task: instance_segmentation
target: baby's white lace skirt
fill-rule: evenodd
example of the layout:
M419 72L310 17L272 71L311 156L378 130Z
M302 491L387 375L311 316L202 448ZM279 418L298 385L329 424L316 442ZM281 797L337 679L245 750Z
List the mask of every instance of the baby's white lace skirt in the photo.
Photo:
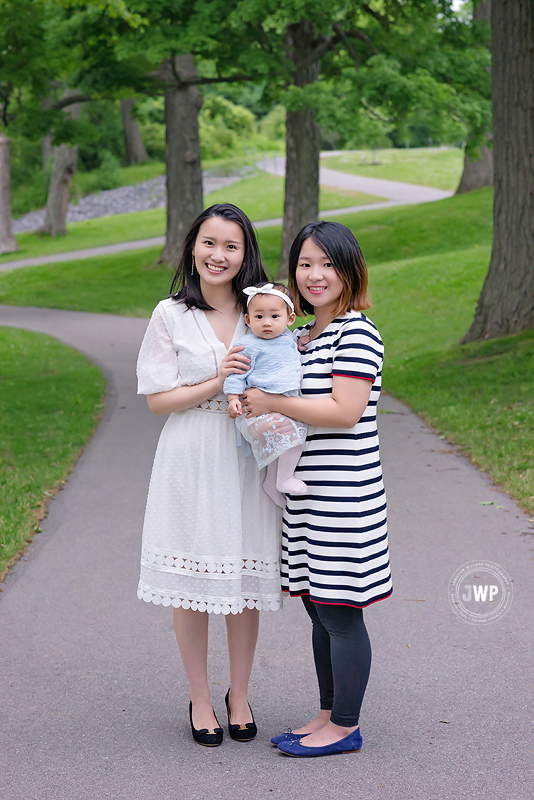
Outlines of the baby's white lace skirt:
M245 414L235 419L237 429L244 439L249 443L255 459L260 470L276 459L284 452L294 447L305 444L307 433L307 425L301 422L277 413L270 413L247 419Z

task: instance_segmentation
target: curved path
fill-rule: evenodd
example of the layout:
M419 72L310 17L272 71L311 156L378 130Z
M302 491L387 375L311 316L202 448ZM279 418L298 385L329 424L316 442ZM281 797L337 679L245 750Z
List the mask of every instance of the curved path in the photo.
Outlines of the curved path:
M261 733L248 746L227 740L214 750L194 745L188 730L186 683L176 651L169 610L141 603L136 596L141 523L152 458L162 421L149 415L144 398L135 396L134 360L146 325L146 320L84 313L0 306L0 324L44 331L76 347L100 364L109 380L109 396L102 422L64 489L52 502L40 535L8 575L0 597L2 777L2 796L11 800L190 800L254 798L333 800L432 800L485 797L495 800L532 797L532 723L529 702L532 660L533 528L511 500L399 402L384 397L380 419L382 451L389 502L394 595L368 609L366 617L374 648L374 663L361 721L365 747L360 754L302 761L284 757L269 746L269 735L307 720L316 710L316 693L309 643L309 626L299 600L287 601L282 613L264 613L250 696ZM512 578L516 598L504 619L487 626L466 624L451 611L446 594L454 570L473 558L497 562ZM211 626L211 676L215 709L222 723L228 677L223 618L213 617Z
M427 187L355 175L320 167L320 183L376 196L378 202L328 210L320 212L320 218L330 218L367 210L385 208L401 205L431 202L452 196L453 192ZM150 238L56 254L0 262L0 272L29 266L85 259L115 253L152 247L162 247L165 243L165 236L159 236ZM285 173L285 157L279 156L272 160L266 160L257 165L263 170L283 177ZM280 217L253 222L256 229L265 228L282 225L284 219ZM378 199L383 197L388 199L382 201Z

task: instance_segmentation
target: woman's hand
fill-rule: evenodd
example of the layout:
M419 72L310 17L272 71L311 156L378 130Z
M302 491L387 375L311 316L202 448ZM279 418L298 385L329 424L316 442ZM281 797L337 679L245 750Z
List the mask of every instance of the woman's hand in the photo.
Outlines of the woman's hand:
M244 374L250 369L250 359L242 354L240 351L244 350L244 345L235 346L230 349L222 361L219 374L221 389L226 377L231 374Z
M249 388L242 394L242 404L243 410L247 412L247 418L269 413L273 412L273 402L275 395L268 393L256 388Z
M311 335L306 334L298 338L297 343L297 347L300 353L306 352L307 346L311 340Z

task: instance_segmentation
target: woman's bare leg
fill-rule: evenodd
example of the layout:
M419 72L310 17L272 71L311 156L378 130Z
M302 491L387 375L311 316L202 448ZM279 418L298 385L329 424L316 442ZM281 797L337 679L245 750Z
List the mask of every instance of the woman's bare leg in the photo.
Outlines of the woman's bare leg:
M193 725L198 731L204 728L213 729L218 726L212 707L208 682L207 665L208 630L209 616L207 612L194 611L190 609L174 608L173 613L175 635L189 684L190 696L193 707Z
M259 610L246 608L240 613L235 615L231 614L226 615L226 619L230 668L230 677L231 685L229 699L229 706L231 710L231 724L245 724L252 721L252 716L247 701L248 686L252 668L259 627Z
M294 733L301 734L309 734L314 733L322 728L330 722L331 710L321 710L319 716L315 718L305 725L293 731Z

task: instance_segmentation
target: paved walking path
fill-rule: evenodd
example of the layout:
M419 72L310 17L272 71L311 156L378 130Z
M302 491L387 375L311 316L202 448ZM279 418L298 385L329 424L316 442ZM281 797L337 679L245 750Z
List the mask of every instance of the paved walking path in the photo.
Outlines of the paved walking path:
M109 380L109 395L103 419L65 487L50 505L49 515L24 558L9 573L0 596L0 728L3 740L0 750L1 795L8 800L235 800L241 798L299 800L443 800L451 798L531 799L532 795L532 745L531 674L534 653L532 617L534 537L528 519L514 503L403 405L386 396L381 404L380 431L389 507L394 595L365 611L375 654L361 721L364 744L361 754L300 761L284 757L268 745L270 735L310 719L318 708L307 621L299 600L286 601L283 613L262 613L260 638L251 687L251 701L261 733L247 746L228 739L216 750L196 746L188 731L186 683L174 643L170 610L141 603L136 596L142 518L153 453L163 420L149 414L144 398L135 395L134 363L146 320L44 309L2 306L0 324L45 331L78 348L101 365ZM455 616L447 600L449 581L456 569L472 558L497 562L513 579L514 602L506 617L490 625L470 625ZM212 618L210 658L214 706L222 724L228 677L223 618Z
M354 175L321 167L320 176L320 183L387 198L382 201L320 212L320 218L330 218L367 210L385 208L401 205L431 202L452 196L452 192L422 186ZM150 238L62 253L28 258L16 259L0 263L0 272L37 265L77 260L132 250L164 246L165 236L159 236ZM275 159L258 164L264 171L281 176L285 175L285 157L280 156ZM280 217L254 222L254 226L258 229L276 226L284 222Z
M320 166L320 184L333 186L387 198L391 205L425 203L447 198L453 196L454 192L424 186L357 175ZM279 156L274 159L267 160L257 165L265 171L278 176L285 176L285 157ZM373 207L378 207L375 203Z

